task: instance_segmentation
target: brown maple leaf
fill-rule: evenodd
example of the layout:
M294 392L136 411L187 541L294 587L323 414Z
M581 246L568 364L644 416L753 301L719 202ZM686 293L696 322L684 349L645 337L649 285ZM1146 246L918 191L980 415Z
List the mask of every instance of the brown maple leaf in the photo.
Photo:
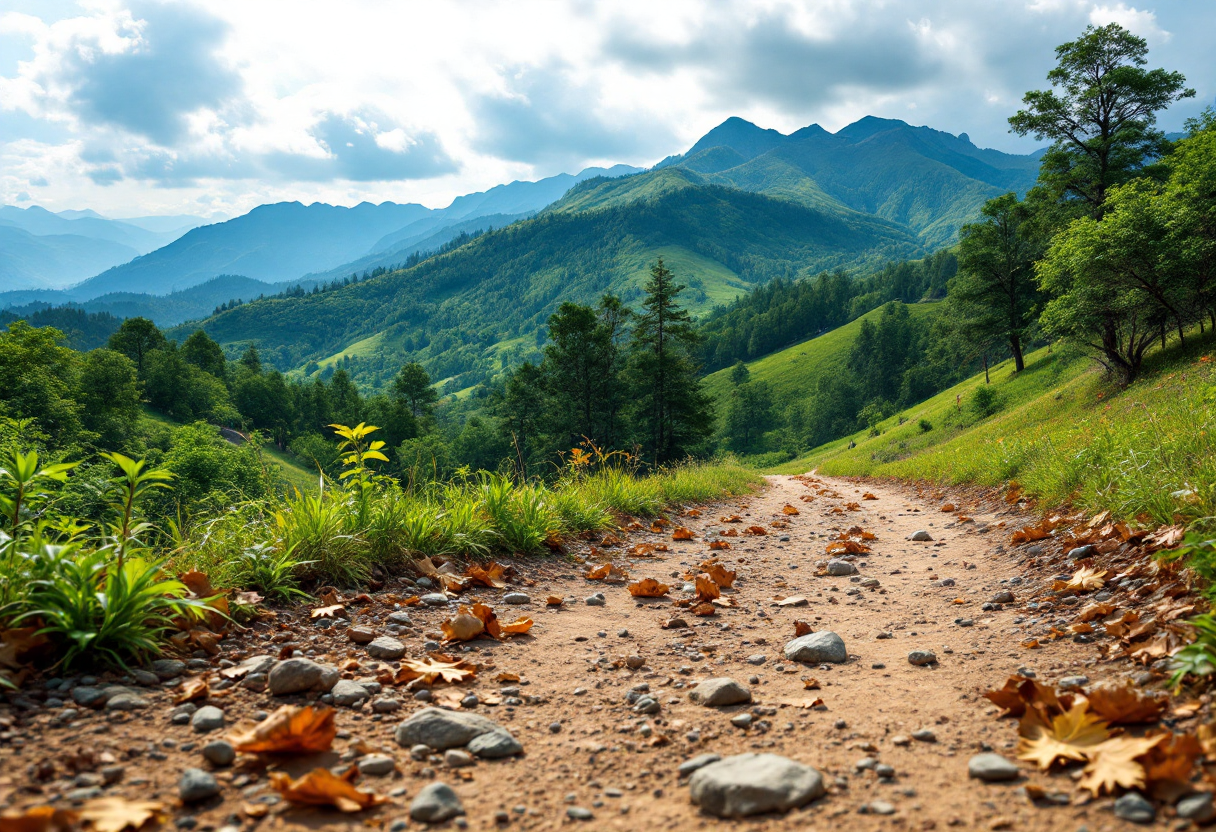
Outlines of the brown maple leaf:
M1078 783L1079 788L1088 790L1094 798L1103 792L1112 794L1120 787L1126 789L1143 788L1145 784L1145 769L1136 759L1152 750L1164 737L1158 735L1153 737L1137 738L1126 736L1115 737L1088 748L1085 752L1088 762Z
M284 705L262 721L234 734L231 738L237 751L252 753L305 754L329 750L336 735L335 712L333 708L321 707Z
M1087 694L1090 710L1102 719L1111 724L1130 724L1156 721L1168 705L1168 697L1142 693L1131 685L1103 684L1091 687Z
M1089 712L1086 702L1077 702L1071 709L1052 718L1050 724L1044 723L1036 710L1028 710L1019 727L1018 759L1034 762L1043 770L1048 770L1058 759L1073 760L1086 760L1086 750L1108 739L1110 735L1105 722Z
M388 797L356 789L351 782L358 776L358 769L352 765L342 776L335 775L329 769L319 768L312 770L299 779L294 781L287 773L274 771L268 773L271 786L290 802L306 805L332 806L343 812L352 813L388 802Z
M670 589L668 585L661 583L652 578L647 578L642 580L628 585L628 590L633 597L661 597L666 594Z
M402 659L398 670L393 680L395 684L407 683L417 679L428 685L440 682L453 684L463 682L476 676L477 667L461 659L441 653L431 653L426 659Z

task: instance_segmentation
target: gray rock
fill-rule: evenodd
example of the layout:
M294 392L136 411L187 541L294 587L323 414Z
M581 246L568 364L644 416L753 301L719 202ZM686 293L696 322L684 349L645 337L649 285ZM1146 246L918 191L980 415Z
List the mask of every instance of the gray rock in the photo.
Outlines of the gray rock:
M161 659L153 662L149 667L150 671L154 673L162 680L167 680L179 677L185 672L186 666L184 662L174 659Z
M373 700L371 707L372 711L379 714L390 713L397 711L402 707L401 703L398 699L389 697Z
M236 666L237 675L245 675L260 674L264 675L269 673L276 664L278 660L274 657L269 655L260 654L246 658Z
M523 753L523 745L504 729L494 731L482 734L472 739L466 747L469 752L485 759L497 759Z
M125 691L108 697L105 704L106 709L112 711L132 711L142 709L148 707L148 701L132 692Z
M933 541L933 538L927 530L919 530L908 536L908 540L916 542L928 542Z
M358 760L357 767L360 773L367 776L386 776L392 773L395 769L395 762L392 757L385 755L376 755L375 754L365 756Z
M968 764L968 772L970 777L987 782L1002 782L1016 779L1021 775L1018 766L999 754L989 752L975 755L971 758Z
M911 737L918 741L931 743L936 741L936 734L932 729L924 728L912 732Z
M458 768L471 766L476 763L472 755L466 751L454 748L447 750L444 754L444 763L450 768Z
M431 783L424 787L410 804L410 816L412 820L428 823L439 823L465 813L463 805L455 791L449 786L443 783Z
M375 639L366 646L368 654L374 658L390 661L400 659L405 653L405 646L400 640L387 636L382 636Z
M858 569L854 564L848 561L834 558L828 561L827 566L827 571L829 575L836 576L844 576L858 574Z
M351 680L339 680L330 691L334 698L334 704L340 706L355 706L368 699L369 695L365 687L359 683Z
M427 606L442 606L448 604L448 599L446 595L442 593L429 593L421 596L420 601Z
M730 721L734 726L741 728L746 728L750 727L755 717L751 713L743 712L732 717Z
M229 742L222 740L216 740L206 744L201 751L204 758L213 765L219 767L225 767L230 765L234 762L236 755L235 749Z
M408 613L404 611L394 611L388 615L387 619L389 622L403 626L412 626L413 622Z
M678 768L678 775L681 777L687 777L697 770L705 766L720 760L721 756L717 754L707 753L693 757L681 764Z
M325 666L306 658L291 658L276 664L271 670L268 676L268 687L271 694L278 696L307 692L326 692L333 688L341 676L336 668Z
M1114 801L1114 814L1121 819L1142 824L1152 823L1155 819L1155 810L1152 804L1137 792L1128 792Z
M604 606L606 602L606 599L603 593L595 593L585 599L585 604L589 606Z
M200 708L192 715L190 723L192 729L197 733L207 733L223 727L225 722L224 712L220 708L208 705Z
M395 731L395 739L400 746L409 747L421 744L437 750L445 750L449 748L469 746L469 750L481 756L488 756L513 746L517 749L499 756L517 753L522 749L508 732L492 720L476 714L462 711L450 711L434 708L428 708L416 713L399 725ZM474 749L471 744L474 739L492 734L497 735L486 740Z
M689 782L691 800L707 813L719 817L736 818L776 811L786 812L823 796L826 790L821 775L815 769L777 755L747 753L726 758L699 768L692 775Z
M1068 553L1068 559L1077 560L1094 557L1099 554L1097 547L1089 544L1071 549Z
M161 681L159 676L155 673L147 670L137 669L132 671L132 675L136 682L142 686L148 687L158 685Z
M590 820L594 818L594 813L590 810L584 807L576 806L570 806L567 810L567 816L574 820Z
M908 655L908 659L909 663L915 666L923 666L936 663L937 659L936 654L930 650L913 650Z
M766 656L763 654L756 654L750 656L746 659L747 663L754 665L763 665L766 660Z
M823 630L796 638L785 645L784 654L787 660L810 664L831 663L845 663L848 658L846 647L841 637L834 632Z
M880 815L890 815L894 814L896 810L893 804L880 800L876 800L864 805L861 808L862 813Z
M531 599L527 594L520 592L510 592L503 596L503 603L514 605L526 604L530 603Z
M705 706L718 707L752 702L752 696L749 688L728 677L717 677L700 682L689 694L689 699L695 703Z
M1006 604L1014 603L1015 599L1013 593L1008 591L1002 591L995 593L991 599L991 603Z
M1088 677L1081 675L1074 675L1060 678L1057 685L1058 690L1064 691L1071 690L1076 690L1082 688L1089 683Z
M109 696L105 690L90 686L75 687L71 691L71 695L74 702L82 707L99 708L103 707Z
M1213 795L1209 792L1202 792L1185 797L1177 802L1175 809L1179 818L1190 820L1198 824L1205 824L1216 818L1216 808L1213 804Z
M210 799L220 793L220 787L214 776L204 770L196 768L189 768L183 772L179 781L179 796L183 803L190 804Z

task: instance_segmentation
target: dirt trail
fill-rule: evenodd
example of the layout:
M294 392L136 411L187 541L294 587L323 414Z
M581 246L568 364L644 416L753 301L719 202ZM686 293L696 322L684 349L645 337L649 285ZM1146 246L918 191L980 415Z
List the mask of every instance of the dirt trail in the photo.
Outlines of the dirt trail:
M1046 679L1093 672L1094 648L1063 640L1042 651L1024 650L1015 607L985 612L980 607L1020 575L1013 558L996 545L1008 536L995 525L1012 518L966 508L970 523L905 489L822 478L826 491L809 503L800 498L817 493L792 477L772 477L763 493L704 508L700 517L671 518L694 532L691 542L645 531L628 534L625 545L665 542L671 551L653 558L627 558L622 547L601 550L635 579L651 577L673 584L671 596L680 597L681 576L713 553L739 575L734 590L722 593L737 604L704 619L672 606L671 599L632 599L624 585L586 582L583 567L558 558L515 560L522 580L508 590L469 591L507 617L518 609L537 621L529 636L502 642L479 640L465 645L466 657L488 667L469 688L483 699L476 711L506 726L524 744L525 756L451 771L438 761L415 761L393 741L392 729L423 703L398 690L404 709L384 716L339 707L340 737L328 765L360 741L394 756L400 773L361 782L395 798L393 804L357 817L277 805L263 820L241 819L241 806L271 795L264 775L242 766L218 771L223 797L176 815L195 814L197 828L338 824L384 826L407 816L409 801L432 778L451 783L462 797L470 829L503 828L496 812L507 812L506 828L679 829L722 828L732 824L699 814L676 772L678 764L700 753L772 752L817 767L831 786L828 796L799 811L735 824L775 829L1008 828L1023 830L1123 827L1109 812L1109 798L1084 806L1034 807L1018 787L1036 781L1050 792L1069 791L1068 781L1029 773L1021 783L985 785L967 778L967 760L985 744L1011 757L1017 726L994 719L995 709L979 695L1025 665ZM76 786L69 780L52 780L30 793L27 767L76 747L108 748L126 768L124 778L105 793L175 801L181 770L204 765L197 749L214 735L196 736L187 725L170 725L171 692L149 688L147 710L117 715L83 709L72 723L59 722L46 710L10 714L9 743L0 746L0 794L23 806ZM794 635L796 618L841 635L851 656L847 664L807 667L783 660L782 648ZM302 622L291 635L319 661L360 660L359 677L374 674L375 662L336 630L316 630ZM855 525L877 535L869 553L857 556L858 576L817 576L829 540ZM728 675L753 689L754 705L709 709L689 702L688 689L699 679ZM242 689L218 701L230 724L285 701ZM415 607L408 610L417 627L401 637L411 655L422 655L424 634L437 632L448 611ZM710 553L705 535L753 524L769 528L767 536L728 536L731 549ZM645 682L661 704L660 714L633 714L625 694ZM271 631L250 634L232 657L274 650ZM351 608L353 622L381 629L389 609ZM886 781L854 765L868 756L895 769ZM937 664L913 667L907 657L912 650L934 650ZM507 607L501 595L522 589L533 601L522 608ZM572 821L566 812L573 805L591 810L592 820ZM519 673L523 684L496 684L500 672ZM806 597L807 606L777 606L775 598ZM753 711L752 727L735 727L730 718ZM674 615L693 625L685 630L662 627ZM927 529L933 542L909 542L908 535ZM931 729L937 741L910 740L919 729ZM561 609L544 606L549 594L567 598ZM583 599L603 591L606 605L588 606ZM622 666L629 655L645 659L638 670ZM742 524L719 521L730 514L742 515ZM821 687L807 691L803 680L814 677ZM860 813L862 805L895 814ZM822 707L803 708L818 696Z

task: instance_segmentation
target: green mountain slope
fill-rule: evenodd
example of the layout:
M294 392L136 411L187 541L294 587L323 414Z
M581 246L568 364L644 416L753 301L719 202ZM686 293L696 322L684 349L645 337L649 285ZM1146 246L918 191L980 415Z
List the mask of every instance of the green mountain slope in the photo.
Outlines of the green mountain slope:
M822 374L842 371L864 320L875 322L882 313L882 309L874 309L849 323L814 338L773 353L747 364L751 379L768 383L777 397L802 398L814 390ZM708 375L704 380L705 390L718 401L723 401L731 389L730 367ZM942 307L932 303L909 305L910 314L916 318L927 318L938 313Z
M622 180L607 180L579 189L577 196L599 206L596 210L556 210L487 234L458 249L405 270L318 295L252 302L209 319L202 325L217 340L233 349L254 342L265 358L286 369L341 354L351 345L381 335L352 369L361 382L375 387L392 375L403 360L422 360L435 378L469 374L468 383L493 371L501 358L494 345L521 338L526 346L562 301L594 302L605 292L618 293L629 302L640 298L644 271L658 255L668 258L688 287L692 308L705 310L773 277L807 275L831 268L872 266L921 253L916 236L893 224L853 212L826 211L739 190L695 184L688 172L674 171L649 196L615 200Z

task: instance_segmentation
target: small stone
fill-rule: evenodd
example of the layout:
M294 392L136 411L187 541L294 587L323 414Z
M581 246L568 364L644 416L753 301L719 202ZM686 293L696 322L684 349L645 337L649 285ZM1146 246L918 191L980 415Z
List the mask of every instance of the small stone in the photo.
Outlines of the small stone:
M192 715L190 723L192 729L197 733L207 733L223 727L225 723L224 713L220 708L208 705L200 708Z
M1064 691L1080 689L1089 683L1088 677L1081 675L1065 676L1060 679L1057 686L1058 690Z
M356 644L367 644L374 640L376 636L374 631L371 627L363 626L355 626L348 629L348 637L350 641Z
M469 752L486 759L498 759L523 753L523 746L518 740L504 729L493 731L479 735L469 742L467 748Z
M889 779L895 777L895 770L891 765L881 763L874 766L874 772L879 778Z
M388 622L405 627L413 626L413 622L408 612L402 610L398 610L390 613L387 617Z
M829 575L836 576L844 576L857 574L858 570L854 564L846 560L838 559L830 559L827 564L827 571Z
M139 685L146 686L154 686L160 683L160 678L156 673L149 671L140 669L132 670L132 676Z
M154 673L162 680L170 680L181 676L186 671L186 666L184 662L174 659L161 659L153 662L149 667L150 671Z
M729 757L704 766L693 772L689 782L691 800L707 813L718 817L735 818L777 811L786 813L826 794L822 776L814 769L778 755L749 753Z
M402 705L398 699L389 697L373 700L371 707L373 713L381 714L394 712L400 709Z
M765 663L767 657L763 654L755 654L746 658L747 663L754 665L761 665Z
M183 772L179 781L179 796L183 803L194 803L210 799L220 793L220 787L214 776L204 770L196 768L189 768Z
M706 680L697 685L689 694L689 699L699 705L714 707L726 706L752 702L752 697L750 689L734 680L726 677L721 677Z
M575 806L571 806L567 808L567 816L574 820L590 820L594 818L594 815L592 811L583 807Z
M447 766L451 768L459 768L474 765L475 761L473 756L466 751L458 749L448 749L444 754L444 761Z
M634 654L626 657L626 666L631 669L639 669L643 667L645 663L645 659L642 656Z
M919 530L908 536L908 540L916 542L928 542L933 541L933 538L927 530Z
M931 743L936 741L936 734L932 729L924 728L912 732L912 738L918 741Z
M996 593L991 599L991 603L1002 604L1009 604L1014 603L1015 600L1012 592L1006 591L1002 591Z
M746 712L733 716L730 721L734 726L745 729L750 727L754 719L753 714Z
M987 782L1001 782L1017 779L1020 775L1020 771L1016 764L998 754L989 752L975 755L969 760L968 771L970 777Z
M586 598L584 603L589 606L604 606L606 603L606 599L603 593L594 593L594 594Z
M397 660L405 655L405 645L398 639L388 636L381 636L368 643L366 647L368 654L374 658L389 661Z
M443 593L428 593L421 596L420 600L422 604L429 606L444 606L448 604L448 597Z
M234 762L236 755L235 749L229 742L222 740L215 740L204 745L201 751L202 755L208 762L217 767L227 767Z
M335 668L319 664L309 659L300 657L288 659L277 663L269 672L267 681L269 690L272 695L280 696L313 691L326 692L333 688L340 678L339 671Z
M460 703L461 707L468 709L476 708L480 703L479 697L474 693L469 693L461 699Z
M522 746L503 728L488 718L476 714L432 708L428 708L416 713L399 725L395 732L395 740L404 747L422 744L438 750L467 746L469 751L483 757L508 756L522 752Z
M424 787L410 804L410 816L412 820L429 823L439 823L465 813L463 805L455 791L445 783L431 783Z
M335 705L342 706L357 706L369 698L368 690L360 683L344 679L337 682L332 689L331 693Z
M1213 804L1213 795L1209 792L1202 792L1185 797L1177 802L1175 809L1179 818L1190 820L1197 824L1205 824L1216 818L1216 808Z
M1152 804L1137 792L1128 792L1115 800L1114 807L1115 816L1128 821L1145 824L1155 821L1155 810Z
M796 638L786 644L784 648L785 659L810 664L833 663L845 663L848 658L847 651L842 638L834 632L823 630Z
M891 815L895 813L896 809L891 803L880 800L876 800L870 802L862 807L863 813L879 815Z
M1077 560L1095 557L1099 554L1097 547L1091 544L1087 544L1071 549L1068 553L1068 558L1072 560Z
M111 696L106 701L106 710L127 712L142 709L148 706L148 701L131 692L126 692Z
M410 748L410 753L411 759L418 762L425 761L429 756L432 751L430 747L424 744L416 744Z
M526 593L520 592L510 592L503 596L503 602L512 605L520 605L530 603L531 599Z
M936 654L930 650L913 650L908 655L908 659L909 663L915 666L923 666L936 663L937 659Z
M386 755L372 754L360 758L356 764L360 773L367 776L387 776L395 770L395 762L393 758Z
M700 768L720 760L721 756L717 754L708 753L695 756L681 764L678 768L678 773L679 777L687 777Z

